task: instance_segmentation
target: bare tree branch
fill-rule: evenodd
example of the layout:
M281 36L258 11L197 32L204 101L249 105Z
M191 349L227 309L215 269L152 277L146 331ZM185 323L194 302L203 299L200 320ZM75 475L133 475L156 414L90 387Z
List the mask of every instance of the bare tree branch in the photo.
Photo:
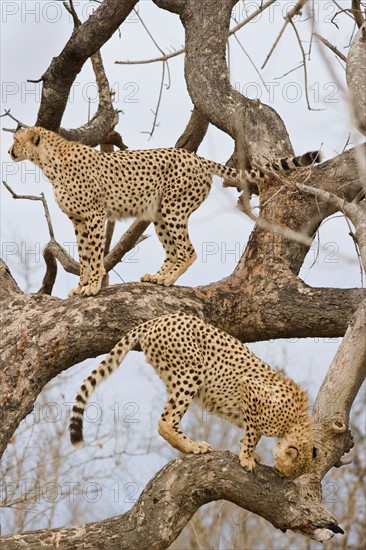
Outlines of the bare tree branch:
M87 21L75 29L60 55L53 60L50 66L42 77L43 86L41 103L36 124L51 130L58 131L67 102L71 85L87 59L96 53L101 47L112 35L126 18L136 4L136 0L104 0ZM88 128L83 136L79 131L79 140L89 144L97 145L89 142ZM111 124L109 120L104 129L104 134L111 130ZM104 143L103 136L99 136L98 143Z
M11 194L14 199L23 199L27 200L40 201L42 202L48 227L50 238L54 240L54 232L50 215L47 202L43 193L39 196L29 195L19 195L15 193L7 183L3 179L2 183Z
M364 15L363 14L361 10L361 0L352 0L352 7L351 12L353 15L356 23L359 28L362 27L362 26L365 21Z
M71 273L76 275L80 275L80 270L79 263L72 258L69 254L55 239L51 239L44 249L43 254L46 265L46 273L43 280L42 285L38 292L41 294L51 294L57 273L57 267L55 263L56 258L60 262L66 272ZM104 261L105 269L107 273L117 265L125 255L129 251L137 244L146 239L143 233L150 223L150 222L136 220L130 227L121 237L118 242L109 253L105 256Z
M346 63L347 59L337 48L326 39L316 32L313 32L313 36L314 36L319 40L339 57L340 59Z
M19 546L33 550L41 548L52 549L57 545L61 548L80 550L100 547L99 541L108 540L108 550L130 550L140 548L148 548L154 550L165 550L174 541L198 508L209 502L222 499L228 500L252 512L264 517L276 527L284 531L290 529L307 537L322 542L343 531L321 502L321 489L319 483L305 477L293 482L280 477L269 467L258 465L254 474L247 474L240 465L238 457L228 452L216 452L206 455L189 455L168 464L149 482L139 499L130 511L122 515L82 526L41 530L13 536L4 537L2 540L8 550L17 550Z
M209 122L206 116L201 113L194 107L190 119L186 128L183 133L177 141L175 146L178 148L183 148L191 152L196 152L198 148L206 134L208 128Z
M359 30L354 39L350 48L347 61L346 70L351 112L355 126L360 132L366 135L366 81L365 77L366 71L366 21Z
M350 203L324 190L310 187L301 183L297 184L298 188L321 199L324 203L328 202L335 206L337 210L344 212L352 222L356 229L355 238L358 244L362 261L363 267L366 273L366 206L365 202Z
M143 64L147 64L157 62L163 62L180 55L185 52L185 47L170 53L165 53L160 57L143 60L127 61L115 61L116 64L127 65ZM235 35L236 32L246 25L273 4L277 0L269 0L261 6L243 21L234 26L229 32L229 36ZM179 9L182 11L183 3ZM161 4L160 7L164 7Z
M8 267L2 259L0 259L0 299L3 304L6 300L11 299L19 295L23 294L21 290L12 276Z
M280 31L276 39L261 68L262 69L265 67L273 52L281 39L288 24L288 23L292 21L293 17L299 14L307 2L309 0L298 0L296 4L292 8L292 9L288 11L285 18L285 22Z

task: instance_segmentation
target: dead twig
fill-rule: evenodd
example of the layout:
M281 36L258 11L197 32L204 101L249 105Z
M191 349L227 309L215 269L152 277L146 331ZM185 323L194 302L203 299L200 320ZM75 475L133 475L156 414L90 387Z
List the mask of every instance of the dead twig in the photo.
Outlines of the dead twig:
M54 240L54 233L50 215L47 202L45 197L42 192L40 196L28 195L19 195L15 193L7 183L3 180L2 182L6 189L7 189L14 199L23 199L27 200L40 201L42 202L48 227L50 238Z
M292 27L296 36L298 42L302 57L302 63L304 70L304 76L305 94L307 106L309 110L312 110L310 103L308 91L308 80L307 67L306 62L307 64L305 52L303 47L301 41L298 31L295 25L292 20L290 20L290 24Z
M170 53L161 52L164 54L160 57L143 60L129 61L115 61L115 64L127 65L142 64L146 64L158 62L163 62L180 55L185 52L185 47ZM236 26L229 30L229 36L235 35L235 33L259 15L275 2L277 0L269 0L255 11L243 21L237 24Z
M262 69L265 67L273 52L277 46L288 24L294 16L299 14L307 2L309 0L298 0L295 6L287 13L285 18L285 22L278 35L267 56L261 68Z
M69 4L65 1L64 0L63 5L65 8L71 15L73 19L74 24L74 28L76 28L80 26L81 24L81 22L77 14L73 4L73 0L69 0Z
M18 129L23 128L27 128L29 127L27 124L23 123L13 116L10 109L4 109L4 112L1 116L0 114L0 118L7 116L13 120L17 123L17 127L14 131L14 129L7 128L3 128L3 131L13 133L15 133Z
M345 56L332 44L326 39L316 32L313 32L313 36L315 37L338 56L342 61L346 62L347 60L346 56Z
M365 202L349 202L344 199L325 190L305 185L301 183L297 183L297 188L306 193L313 195L322 201L331 203L335 207L346 215L352 222L356 229L355 233L351 232L351 236L357 244L359 252L358 257L362 264L364 270L366 271L366 206Z

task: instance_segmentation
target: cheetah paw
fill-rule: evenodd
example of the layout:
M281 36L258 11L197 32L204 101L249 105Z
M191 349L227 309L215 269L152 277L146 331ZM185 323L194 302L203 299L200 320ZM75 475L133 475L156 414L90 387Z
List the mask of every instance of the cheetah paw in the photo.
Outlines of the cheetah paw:
M214 449L207 443L203 441L199 443L193 443L193 444L189 452L195 454L204 454L210 452L212 452Z
M254 470L255 466L255 459L253 456L249 457L240 456L239 458L241 466L246 470L246 471L251 472Z
M99 291L101 287L101 285L99 284L88 284L90 285L83 286L80 290L79 294L83 296L89 296L96 295Z
M81 290L82 288L83 287L79 286L75 288L70 290L68 293L68 297L72 298L70 297L76 296L81 294Z
M146 274L140 278L141 283L142 282L148 282L164 286L170 286L172 285L174 281L170 282L169 280L162 276L157 274L155 275Z

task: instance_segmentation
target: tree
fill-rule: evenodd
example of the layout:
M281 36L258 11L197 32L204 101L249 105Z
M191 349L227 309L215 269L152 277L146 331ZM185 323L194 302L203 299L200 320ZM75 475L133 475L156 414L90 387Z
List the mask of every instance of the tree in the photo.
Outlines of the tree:
M177 309L203 317L207 321L245 342L284 337L344 337L317 396L314 411L317 456L313 473L292 481L279 478L271 468L259 465L253 474L244 473L235 455L221 452L203 456L186 456L170 463L151 480L133 509L122 516L78 527L65 527L3 538L6 548L16 548L21 540L31 548L61 546L68 548L104 547L123 548L151 547L165 548L172 543L197 509L207 502L220 499L228 500L263 517L282 530L289 529L319 541L325 540L340 531L336 520L322 503L320 481L331 468L342 464L341 456L353 446L348 424L350 409L364 378L366 363L365 330L365 303L361 289L313 288L303 283L298 274L320 223L335 212L343 212L353 226L352 233L363 269L366 264L364 173L365 144L349 149L309 171L283 176L276 176L242 193L240 203L242 211L257 222L236 269L230 277L207 286L161 288L150 284L132 283L105 288L93 299L60 299L50 296L57 271L56 258L69 271L77 273L78 267L54 239L50 227L50 242L45 251L47 271L39 294L23 294L5 264L1 264L3 376L2 383L3 438L1 448L3 452L21 420L31 411L40 389L58 373L84 359L107 352L132 325ZM235 150L229 164L242 168L250 161L259 162L294 153L286 127L276 111L258 100L250 100L231 86L225 58L231 12L237 0L205 0L199 4L193 0L153 0L157 7L179 15L185 31L185 80L194 108L185 130L175 145L196 152L211 123L234 139ZM42 77L42 97L36 124L91 145L114 145L123 149L123 140L115 129L119 116L112 106L110 89L99 50L123 23L138 2L129 0L104 0L82 25L71 2L67 7L74 19L74 30L60 55L54 59ZM73 131L60 128L73 80L90 57L93 63L100 99L97 113L87 124ZM366 29L360 0L353 0L349 9L359 30L352 42L347 63L347 77L356 125L363 132L366 125L365 104L358 99L365 96L365 84L362 74L366 53L364 37ZM109 271L143 234L147 223L137 221L105 258L106 267ZM284 25L297 29L293 19L308 2L300 0L287 13ZM259 195L260 217L254 216L250 201L251 194ZM26 330L19 335L19 319L26 321ZM306 55L299 37L306 71ZM272 4L271 0L258 9L262 11Z

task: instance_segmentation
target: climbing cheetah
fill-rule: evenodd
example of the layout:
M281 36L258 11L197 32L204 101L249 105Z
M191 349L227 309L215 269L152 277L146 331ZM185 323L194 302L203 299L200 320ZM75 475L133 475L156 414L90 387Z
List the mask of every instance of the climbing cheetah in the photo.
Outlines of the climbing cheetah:
M156 318L133 329L119 341L109 354L84 382L77 394L70 421L70 436L73 446L83 445L83 416L87 401L98 384L116 370L128 351L139 346L166 386L168 394L167 402L158 422L158 432L166 441L183 453L205 453L213 450L207 442L195 443L180 430L180 421L193 399L197 399L208 412L222 416L246 432L242 440L240 463L248 471L252 471L260 457L254 452L261 435L277 436L280 440L274 452L276 471L285 476L294 478L309 470L314 453L312 420L308 413L308 396L295 382L276 371L260 360L238 340L197 318L181 313Z
M189 217L200 205L208 195L214 174L236 181L240 187L241 178L252 180L264 174L260 171L252 170L243 172L210 161L182 149L171 148L165 149L102 153L80 143L67 141L55 133L37 126L17 131L9 154L14 161L29 160L38 165L53 185L57 203L73 224L77 240L80 264L80 278L78 287L70 292L70 296L77 294L88 296L98 294L105 272L103 262L105 221L124 218L132 216L154 222L156 233L165 250L166 257L161 267L155 275L143 275L141 281L170 286L186 271L197 257L188 235L187 223ZM279 160L270 167L286 170L320 161L319 152L311 152L299 157Z

